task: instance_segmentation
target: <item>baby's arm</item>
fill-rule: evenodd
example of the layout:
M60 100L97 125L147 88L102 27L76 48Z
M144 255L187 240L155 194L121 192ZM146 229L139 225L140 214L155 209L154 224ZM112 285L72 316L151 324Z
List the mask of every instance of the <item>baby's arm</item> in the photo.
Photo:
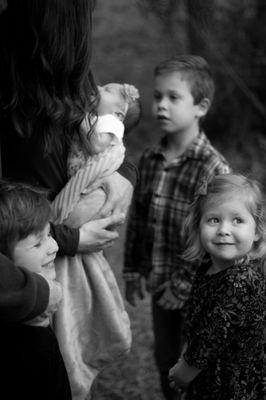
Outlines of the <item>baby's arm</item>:
M124 131L124 124L115 116L111 114L104 115L98 116L97 120L92 130L88 135L89 145L89 151L91 155L98 154L103 152L111 145L119 143L123 143L122 142ZM87 125L85 121L87 119L84 119L84 123L82 122L81 127L86 133Z
M90 145L89 146L89 150L91 155L93 155L98 154L103 152L111 145L115 138L113 134L108 132L103 132L99 133L95 131L94 131L90 134L89 141Z

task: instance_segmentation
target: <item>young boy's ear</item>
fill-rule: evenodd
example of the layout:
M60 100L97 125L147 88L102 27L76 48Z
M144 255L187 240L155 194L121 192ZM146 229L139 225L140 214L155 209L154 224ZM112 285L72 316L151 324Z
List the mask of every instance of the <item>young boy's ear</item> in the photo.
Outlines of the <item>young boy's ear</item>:
M210 105L210 100L207 98L203 98L197 106L198 106L198 117L200 118L206 115L209 109Z

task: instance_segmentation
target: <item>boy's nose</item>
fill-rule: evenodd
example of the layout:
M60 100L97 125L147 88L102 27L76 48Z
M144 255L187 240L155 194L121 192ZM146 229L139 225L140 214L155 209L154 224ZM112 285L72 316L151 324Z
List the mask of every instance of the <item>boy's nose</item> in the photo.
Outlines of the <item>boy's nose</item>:
M158 103L158 107L159 111L161 109L165 109L167 105L167 103L166 99L162 98Z
M54 238L50 237L49 240L48 249L48 253L51 254L52 254L57 252L59 248L58 249L58 245Z

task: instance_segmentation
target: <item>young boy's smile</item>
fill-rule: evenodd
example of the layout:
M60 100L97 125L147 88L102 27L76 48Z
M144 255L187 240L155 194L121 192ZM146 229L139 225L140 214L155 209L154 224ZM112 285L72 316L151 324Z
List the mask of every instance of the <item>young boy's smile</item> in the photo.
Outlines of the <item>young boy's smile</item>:
M200 237L202 244L205 249L211 256L212 260L216 266L230 266L233 261L241 258L247 254L252 248L255 242L259 239L256 230L256 224L254 219L240 194L227 198L218 198L214 194L206 203L204 207L200 224Z
M191 93L190 84L183 78L181 73L177 72L171 72L161 75L155 76L153 105L152 108L153 114L156 118L162 130L167 133L173 133L189 131L194 128L198 131L198 124L199 118L206 114L207 109L202 108L201 103L197 104L194 104L194 99Z
M26 268L31 271L36 273L43 272L43 268L52 268L53 266L57 251L58 251L58 246L56 242L50 234L50 226L48 223L45 228L38 233L31 234L24 239L18 241L14 246L13 251L11 251L11 258L16 266L20 266Z

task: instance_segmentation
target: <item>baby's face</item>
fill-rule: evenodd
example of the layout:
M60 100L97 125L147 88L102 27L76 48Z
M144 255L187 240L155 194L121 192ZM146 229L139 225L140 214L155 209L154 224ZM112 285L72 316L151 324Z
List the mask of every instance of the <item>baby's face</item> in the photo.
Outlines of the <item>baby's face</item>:
M109 83L103 86L98 86L100 96L100 100L98 106L98 115L111 114L115 115L122 121L124 121L127 109L127 104L121 92L122 85L117 83Z

